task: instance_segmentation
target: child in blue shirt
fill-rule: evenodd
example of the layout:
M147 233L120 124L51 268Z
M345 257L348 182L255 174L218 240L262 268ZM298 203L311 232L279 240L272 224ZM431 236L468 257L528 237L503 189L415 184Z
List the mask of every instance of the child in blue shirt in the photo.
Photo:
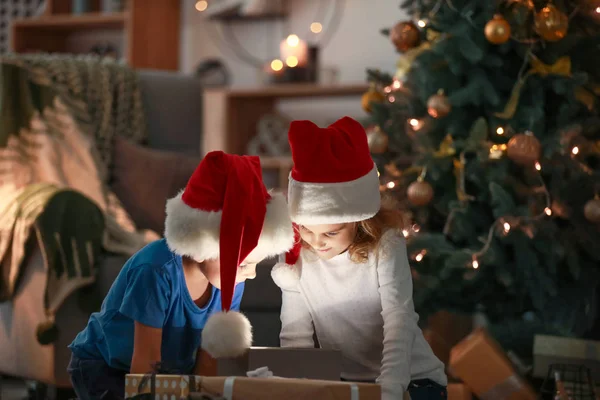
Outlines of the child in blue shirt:
M285 200L281 195L270 195L264 186L258 157L229 155L222 152L211 152L202 160L182 193L167 202L167 214L164 239L151 243L139 251L126 262L108 293L99 312L92 314L86 327L71 343L72 357L68 370L77 396L80 400L124 397L124 378L127 373L149 373L157 363L172 373L191 374L197 368L201 346L211 357L233 357L241 354L252 344L251 324L239 311L245 280L254 278L256 264L264 258L285 252L292 247L294 238Z

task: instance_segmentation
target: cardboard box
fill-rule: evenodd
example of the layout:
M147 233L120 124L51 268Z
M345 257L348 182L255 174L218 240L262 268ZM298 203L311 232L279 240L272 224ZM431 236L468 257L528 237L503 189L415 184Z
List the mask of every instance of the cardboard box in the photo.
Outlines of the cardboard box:
M449 370L453 376L459 379L467 385L477 397L498 400L536 400L537 396L531 387L517 375L510 361L498 343L483 329L477 329L451 350L449 366Z
M589 368L594 382L600 382L600 342L596 341L545 335L536 335L534 338L534 361L533 376L539 378L546 378L551 364L562 364L583 365Z
M426 341L427 341L436 357L446 365L448 365L451 348L472 332L473 324L473 318L469 315L457 314L446 311L439 311L427 319L426 325L422 332Z
M245 355L232 359L225 358L214 360L212 366L201 370L203 376L246 376L247 371L252 371L262 367L267 367L275 376L285 378L300 378L339 381L341 373L341 355L339 351L311 348L278 348L252 347Z
M200 398L202 393L214 396L222 396L227 400L254 400L275 399L298 400L302 399L319 400L381 400L381 390L379 385L371 384L339 382L299 379L226 377L208 377L173 375L154 375L155 387L151 387L152 379L150 375L133 375L129 374L126 378L126 399L139 394L149 393L155 398L162 398L166 395L169 400L187 400L187 396L193 393L199 393L196 397ZM190 380L193 386L193 391L190 391ZM139 385L143 380L143 386Z
M447 387L448 400L472 400L472 394L468 386L462 383L449 383Z

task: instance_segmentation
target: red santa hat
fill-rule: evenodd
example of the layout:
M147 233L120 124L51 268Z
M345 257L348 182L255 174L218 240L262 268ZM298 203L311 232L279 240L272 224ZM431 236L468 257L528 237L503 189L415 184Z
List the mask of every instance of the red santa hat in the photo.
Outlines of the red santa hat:
M349 117L344 117L326 128L321 128L309 121L293 121L289 129L288 138L292 152L293 166L289 179L288 196L288 206L292 222L299 225L312 225L356 222L371 218L379 211L381 204L378 172L370 154L365 130L360 123ZM296 285L300 276L300 266L296 264L300 253L298 240L293 251L286 255L286 260L276 265L272 271L273 281L282 288L289 288Z
M214 357L235 357L247 350L252 345L252 329L249 321L241 313L230 311L235 286L237 269L244 260L258 260L283 253L293 247L294 235L285 200L282 195L270 195L264 186L259 157L231 155L219 151L210 153L202 160L189 180L185 189L175 197L167 201L166 209L165 236L168 246L177 254L190 257L197 261L220 258L221 304L223 312L211 315L202 332L202 347Z

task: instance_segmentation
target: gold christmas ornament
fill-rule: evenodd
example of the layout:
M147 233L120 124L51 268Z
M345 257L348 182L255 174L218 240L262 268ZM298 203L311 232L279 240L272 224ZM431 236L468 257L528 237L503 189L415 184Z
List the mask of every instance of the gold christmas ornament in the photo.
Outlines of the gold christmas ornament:
M372 112L371 103L382 103L385 99L385 95L376 89L375 85L371 85L370 89L364 93L361 99L361 105L364 111L368 113Z
M498 45L506 42L510 39L511 33L511 29L510 25L506 19L500 14L495 14L493 18L487 23L484 29L484 33L486 38L490 43Z
M436 118L442 118L446 116L450 113L451 109L451 105L449 99L444 93L442 89L440 89L437 94L430 97L427 102L427 107L428 113L431 117Z
M518 165L527 166L533 165L539 158L541 153L541 145L538 139L530 131L523 134L518 134L511 138L507 146L507 154L510 159Z
M434 195L434 191L432 185L422 179L418 179L418 180L410 184L407 190L408 199L413 205L418 207L425 206L430 203Z
M411 21L398 22L390 31L390 39L399 53L400 52L405 52L418 46L421 41L421 34L418 26Z
M585 204L584 209L584 215L587 220L595 224L600 224L600 197L596 196L595 198L590 200Z
M536 14L534 20L535 30L541 38L547 41L554 42L563 39L566 35L568 30L569 22L568 16L551 3L549 3Z
M368 145L371 153L375 154L379 154L383 153L387 150L388 146L389 139L387 135L381 130L379 126L375 126L368 129L367 134Z

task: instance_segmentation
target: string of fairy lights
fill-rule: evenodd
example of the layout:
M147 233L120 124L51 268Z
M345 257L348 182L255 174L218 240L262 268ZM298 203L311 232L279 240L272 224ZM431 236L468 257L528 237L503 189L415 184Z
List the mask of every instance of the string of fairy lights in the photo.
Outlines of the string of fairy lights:
M485 236L481 237L482 247L478 250L462 249L471 256L466 267L476 270L480 268L497 235L506 236L518 228L531 238L535 235L533 223L542 219L553 217L552 198L542 175L541 146L532 131L514 134L510 126L500 125L491 130L499 137L512 136L507 143L495 144L485 140L481 145L489 146L489 160L499 160L506 156L518 165L532 170L538 185L531 189L534 194L543 196L544 200L542 211L534 215L524 216L505 215L495 219ZM509 24L498 14L485 26L485 35L491 43L498 44L513 40L530 45L517 77L517 82L522 84L531 72L526 72L528 66L541 63L534 54L534 46L541 41L558 41L566 35L569 22L578 12L585 11L576 6L569 15L564 14L550 3L534 17L553 19L555 26L546 26L547 30L536 30L539 37L523 38L516 37L511 31ZM451 105L441 90L427 101L428 116L421 118L411 117L406 120L406 133L413 136L420 133L428 124L428 118L442 118L450 113ZM420 45L419 36L411 35L410 29L425 28L429 23L429 19L421 17L418 12L414 12L416 23L412 21L399 23L390 32L390 37L399 52L404 53ZM363 108L370 113L369 103L384 101L395 104L401 95L410 93L401 80L396 75L389 85L379 88L373 85L363 98ZM457 191L461 206L452 210L447 217L443 233L449 232L455 214L476 198L465 192L465 155L463 150L454 166L458 168ZM427 173L427 167L422 167L418 179L408 187L409 200L415 205L427 205L433 196L433 188L424 179ZM388 139L378 126L368 132L369 143L374 153L380 153L387 149ZM600 197L598 193L586 205L586 218L594 223L600 223L597 216L600 205ZM380 186L381 192L401 189L400 178L403 174L396 170L389 180ZM576 159L581 147L569 144L569 153L572 159L579 163L582 170L592 174L588 167ZM429 15L432 19L444 2L452 9L459 13L450 0L438 0ZM407 238L420 232L422 228L417 224L413 224L403 230L403 235ZM427 256L427 249L423 249L410 256L416 263L421 262ZM457 157L451 144L443 143L439 147L446 146L441 156ZM521 3L534 10L531 0L508 0L508 3ZM594 18L600 19L600 6L588 8ZM411 200L411 186L419 184L419 190L413 190L417 202ZM587 207L591 205L595 206L595 213L588 213ZM402 34L394 33L398 26ZM505 117L509 111L505 110L501 116ZM468 15L463 15L474 26ZM433 40L443 40L443 36ZM394 160L389 164L395 164L398 160Z

